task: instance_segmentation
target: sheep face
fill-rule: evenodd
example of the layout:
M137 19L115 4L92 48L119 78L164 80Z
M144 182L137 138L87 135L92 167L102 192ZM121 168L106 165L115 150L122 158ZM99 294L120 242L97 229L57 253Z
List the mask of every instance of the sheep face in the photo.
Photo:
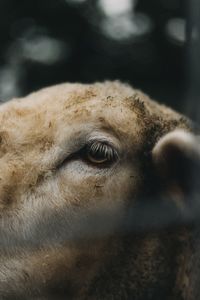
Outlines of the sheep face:
M187 119L175 112L152 101L142 93L118 82L107 82L90 85L65 84L41 90L24 98L12 100L0 107L0 241L1 245L0 272L0 291L1 299L30 299L40 297L56 299L107 299L155 299L160 296L169 298L176 294L184 294L183 281L178 266L173 273L170 268L183 256L182 251L189 251L184 242L188 237L187 230L180 228L173 232L165 232L169 224L176 224L184 217L184 200L189 190L185 183L187 179L174 171L177 160L172 157L181 157L184 162L192 157L199 157L194 138L190 133L191 127ZM173 253L174 249L181 249L179 254Z

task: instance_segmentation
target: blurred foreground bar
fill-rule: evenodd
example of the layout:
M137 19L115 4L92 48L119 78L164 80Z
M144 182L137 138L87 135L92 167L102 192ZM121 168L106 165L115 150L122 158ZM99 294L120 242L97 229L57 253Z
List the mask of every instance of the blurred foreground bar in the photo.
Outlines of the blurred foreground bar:
M200 0L189 0L188 3L188 8L189 14L187 31L188 39L188 46L189 64L188 73L189 87L189 91L186 108L187 109L186 113L189 113L190 117L194 120L200 122Z
M189 114L192 119L196 121L200 124L200 0L187 0L189 14L187 31L188 39L188 50L189 60L188 75L187 77L189 81L189 91L187 99L186 108L186 113ZM191 240L193 244L193 254L190 261L191 270L190 275L190 283L188 296L188 300L193 300L200 299L200 278L199 274L200 266L200 237L199 222ZM195 181L194 185L199 186L199 174L194 173L194 177ZM197 194L198 199L200 198Z

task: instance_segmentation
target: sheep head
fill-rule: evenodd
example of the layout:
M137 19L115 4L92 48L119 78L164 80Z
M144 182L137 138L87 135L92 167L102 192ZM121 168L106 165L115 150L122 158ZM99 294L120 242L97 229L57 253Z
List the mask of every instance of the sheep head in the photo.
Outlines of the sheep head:
M190 253L189 241L191 233L190 224L198 218L198 185L195 180L194 171L198 172L200 154L198 138L194 134L191 122L183 116L164 106L159 105L141 92L118 82L106 82L88 85L74 84L64 84L44 89L19 99L15 99L0 106L0 252L0 291L1 299L64 299L135 299L140 300L178 297L182 299L190 293L188 269Z

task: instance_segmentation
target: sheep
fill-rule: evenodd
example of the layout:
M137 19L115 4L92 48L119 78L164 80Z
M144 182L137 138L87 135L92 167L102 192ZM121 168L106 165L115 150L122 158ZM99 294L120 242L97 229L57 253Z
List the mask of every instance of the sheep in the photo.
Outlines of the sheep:
M97 299L150 300L163 299L190 300L199 298L199 265L198 250L199 246L198 225L199 208L198 199L198 176L200 153L198 130L188 118L152 100L142 92L118 81L108 82L88 84L72 84L66 83L42 89L23 98L14 99L0 106L0 299L36 299L41 300L58 299Z

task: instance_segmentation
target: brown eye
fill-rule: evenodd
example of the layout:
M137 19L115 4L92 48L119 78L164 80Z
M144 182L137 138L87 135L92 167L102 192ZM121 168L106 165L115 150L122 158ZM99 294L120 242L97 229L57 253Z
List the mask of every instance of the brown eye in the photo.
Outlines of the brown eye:
M105 143L101 142L95 142L87 146L86 151L86 159L90 162L94 164L109 164L115 161L118 157L118 155L115 149L109 145Z

